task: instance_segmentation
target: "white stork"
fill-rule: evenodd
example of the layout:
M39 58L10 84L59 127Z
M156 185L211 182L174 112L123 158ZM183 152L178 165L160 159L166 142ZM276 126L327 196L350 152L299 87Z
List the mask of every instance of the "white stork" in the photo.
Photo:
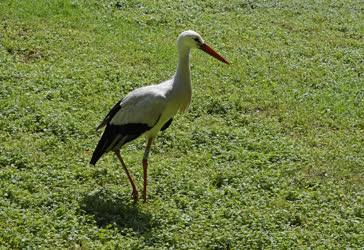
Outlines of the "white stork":
M132 194L134 201L138 201L138 192L135 183L126 166L120 153L120 148L127 143L137 138L142 135L146 136L147 142L142 162L144 174L143 198L146 202L147 192L147 177L148 157L153 139L157 136L158 132L167 129L170 125L174 116L179 111L183 112L187 109L191 101L192 90L191 81L190 65L189 61L190 49L196 48L200 49L223 62L229 64L226 60L206 44L202 38L198 33L189 30L181 33L177 40L177 44L179 56L177 68L176 72L172 79L163 82L159 84L146 86L136 89L128 94L125 98L116 103L106 116L96 130L106 126L102 136L93 154L90 164L95 165L102 155L107 152L112 151L115 153L127 175L132 187Z

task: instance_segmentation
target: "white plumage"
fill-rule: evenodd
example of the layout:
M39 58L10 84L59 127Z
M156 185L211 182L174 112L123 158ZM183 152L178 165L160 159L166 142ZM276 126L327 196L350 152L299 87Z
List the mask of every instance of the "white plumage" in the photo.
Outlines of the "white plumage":
M138 200L138 192L135 184L120 154L120 148L127 143L142 135L147 138L147 144L143 158L144 180L144 188L143 197L146 202L147 173L148 159L151 144L153 140L157 135L159 131L166 129L170 125L175 114L179 111L186 111L191 101L192 92L190 66L189 61L190 49L194 48L198 48L202 50L223 62L229 64L226 60L218 54L205 43L199 34L193 31L185 31L180 34L177 40L177 44L179 56L176 73L172 79L163 82L159 84L142 87L131 92L114 106L96 129L106 126L102 136L94 152L90 163L94 165L103 154L109 151L114 151L121 163L127 175L132 186L134 200Z

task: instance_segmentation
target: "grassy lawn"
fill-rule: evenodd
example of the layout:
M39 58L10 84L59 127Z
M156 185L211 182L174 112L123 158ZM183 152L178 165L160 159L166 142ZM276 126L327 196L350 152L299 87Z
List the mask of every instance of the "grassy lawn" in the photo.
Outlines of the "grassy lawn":
M363 1L302 1L296 0L274 1L158 1L136 0L107 1L85 0L21 1L1 0L0 5L0 242L1 248L106 249L298 249L358 249L364 247L364 75ZM160 135L152 149L149 172L149 203L133 204L129 183L114 154L105 155L94 168L88 163L100 135L95 128L114 103L135 88L170 78L174 73L177 61L176 40L179 33L188 29L195 30L232 64L227 66L198 51L192 51L193 102L188 112L177 116L169 129ZM145 139L139 139L121 151L140 188L142 184L142 160Z

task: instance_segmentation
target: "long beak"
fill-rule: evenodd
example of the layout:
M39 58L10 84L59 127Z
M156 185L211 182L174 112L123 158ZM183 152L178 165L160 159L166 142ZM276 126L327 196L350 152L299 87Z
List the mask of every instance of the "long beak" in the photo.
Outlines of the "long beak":
M214 57L222 62L226 63L227 64L231 64L227 61L220 55L205 43L204 43L198 48L200 49L207 53L208 54Z

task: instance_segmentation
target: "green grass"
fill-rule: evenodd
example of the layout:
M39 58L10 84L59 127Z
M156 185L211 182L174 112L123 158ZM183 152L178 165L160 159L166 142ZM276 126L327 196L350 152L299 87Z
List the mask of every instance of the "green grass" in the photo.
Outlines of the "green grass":
M364 158L363 5L361 1L228 1L182 1L89 1L75 0L25 1L0 1L0 14L0 245L4 248L45 248L168 249L282 249L292 248L339 249L364 247ZM192 52L193 101L189 111L176 117L171 127L158 138L151 154L149 176L149 203L132 204L129 184L114 155L108 154L94 167L87 164L100 135L93 130L113 104L134 88L167 79L174 73L176 62L175 41L180 31L192 29L202 34L205 40L231 62L231 66L226 66L198 51ZM141 162L144 141L140 139L123 150L124 157L141 188L142 182Z

